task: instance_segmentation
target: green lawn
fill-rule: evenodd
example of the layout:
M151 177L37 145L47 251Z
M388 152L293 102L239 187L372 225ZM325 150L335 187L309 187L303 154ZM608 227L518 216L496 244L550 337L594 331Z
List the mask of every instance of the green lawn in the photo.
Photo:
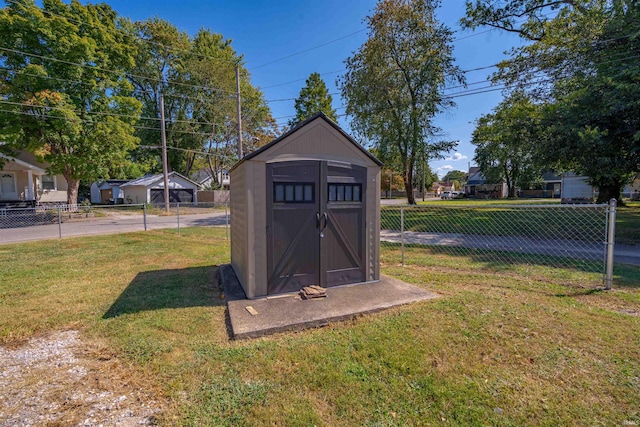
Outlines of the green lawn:
M558 238L603 242L604 234L604 209L595 210L579 205L574 208L564 208L550 211L545 205L559 205L559 199L478 200L466 199L455 200L433 200L419 203L417 208L405 208L405 229L411 231L462 233L469 234L489 234L501 236L521 235L540 238ZM616 242L628 244L640 244L640 202L627 201L626 206L617 208L616 235ZM400 219L400 206L382 206L381 216L383 229L399 229ZM531 206L531 210L520 207L511 208L504 205ZM589 230L599 230L596 234Z
M164 425L402 426L407 425L638 425L640 416L640 268L617 266L614 290L607 293L579 285L593 280L595 272L552 269L542 265L512 262L500 265L479 258L408 247L404 269L397 248L382 247L381 260L383 272L441 294L442 298L398 308L317 329L240 342L229 341L225 304L215 278L217 265L228 262L229 247L223 229L199 228L181 230L181 236L165 231L67 239L0 246L0 342L13 345L38 334L70 328L80 329L85 338L105 340L136 376L143 377L170 402L158 420Z

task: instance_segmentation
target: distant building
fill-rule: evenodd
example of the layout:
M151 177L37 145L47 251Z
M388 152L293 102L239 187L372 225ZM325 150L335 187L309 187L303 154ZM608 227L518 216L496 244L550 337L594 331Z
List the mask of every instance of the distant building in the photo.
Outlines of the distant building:
M209 168L204 168L199 170L190 176L191 180L192 180L200 184L202 188L210 188L216 182L213 177ZM229 170L223 169L217 173L217 182L221 184L222 189L229 189L230 183L230 179L228 171Z
M106 180L92 183L90 187L90 199L92 204L120 204L125 202L124 197L124 191L119 187L123 185L131 180L108 179Z
M508 197L508 189L505 179L500 182L496 183L488 181L482 173L479 167L474 167L469 169L469 175L465 187L465 195L474 198L482 198L486 199L491 198L504 198Z
M20 151L16 157L0 154L1 160L5 163L0 170L0 202L4 205L14 205L59 204L67 202L67 180L60 174L56 175L46 172L49 165L38 161L35 155L26 151Z

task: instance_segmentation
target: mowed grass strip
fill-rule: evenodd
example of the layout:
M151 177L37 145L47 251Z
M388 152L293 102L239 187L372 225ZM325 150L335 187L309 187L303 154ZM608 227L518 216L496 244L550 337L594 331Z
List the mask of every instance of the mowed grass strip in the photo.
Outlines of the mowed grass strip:
M417 208L410 208L405 211L407 223L405 229L411 231L481 234L489 234L501 236L521 235L538 238L557 238L596 241L604 237L604 214L601 209L580 205L573 207L560 207L559 199L478 200L472 199L454 199L452 200L432 200L418 203ZM618 206L616 220L616 243L640 244L640 201L625 201L625 206ZM400 229L400 208L396 206L383 206L381 211L382 229ZM546 205L558 205L557 209Z
M616 270L615 290L605 293L579 283L591 283L596 272L552 269L544 265L520 264L497 266L473 258L414 247L407 248L405 268L400 266L400 252L395 248L382 247L382 271L443 295L440 299L397 308L322 328L239 342L229 340L224 300L214 278L217 266L228 261L229 247L222 228L182 229L180 236L170 230L9 245L0 247L0 340L9 343L52 330L79 328L85 335L108 341L117 355L151 378L173 404L159 417L163 425L366 425L631 425L640 423L640 268L624 266Z

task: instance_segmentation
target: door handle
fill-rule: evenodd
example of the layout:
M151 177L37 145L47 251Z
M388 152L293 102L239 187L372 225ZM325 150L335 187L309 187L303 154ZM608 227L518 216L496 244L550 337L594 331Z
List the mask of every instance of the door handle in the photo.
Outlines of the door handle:
M325 229L327 225L328 221L328 215L325 211L322 216L323 216L324 221L324 225L322 226L321 231Z
M321 221L320 214L319 212L316 212L316 228L320 228Z

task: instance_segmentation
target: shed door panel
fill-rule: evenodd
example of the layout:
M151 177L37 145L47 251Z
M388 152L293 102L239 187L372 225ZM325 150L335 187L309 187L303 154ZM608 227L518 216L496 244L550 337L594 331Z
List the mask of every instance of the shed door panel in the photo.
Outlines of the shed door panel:
M318 228L319 202L318 192L319 188L319 162L301 161L271 164L267 165L267 192L269 200L267 212L268 264L268 294L294 292L307 285L320 284L319 264L320 248Z
M323 255L322 264L325 286L334 286L344 284L361 282L365 280L365 199L366 169L355 165L328 162L326 165L325 206L323 210L327 213L323 231L322 246Z
M267 187L269 202L267 210L268 237L268 294L298 291L301 287L311 285L332 286L365 281L365 234L365 199L366 169L349 164L320 161L280 162L267 165Z

